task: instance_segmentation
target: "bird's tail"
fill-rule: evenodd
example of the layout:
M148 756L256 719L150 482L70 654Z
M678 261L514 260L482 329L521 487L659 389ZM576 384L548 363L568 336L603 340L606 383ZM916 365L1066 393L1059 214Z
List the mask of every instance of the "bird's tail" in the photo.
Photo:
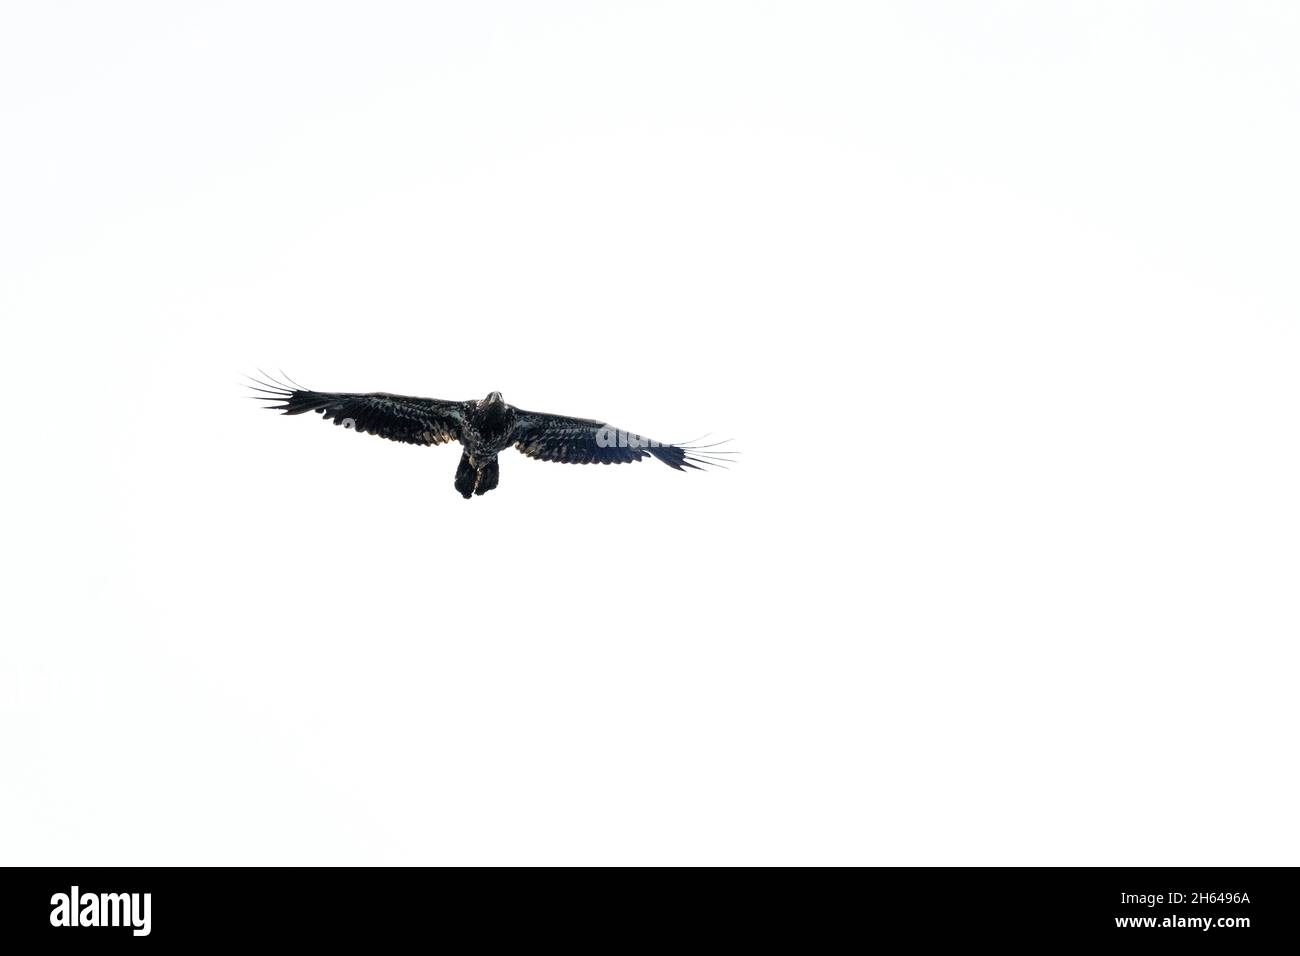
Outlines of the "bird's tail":
M496 458L487 463L476 467L471 461L468 452L463 452L459 463L455 480L455 488L464 498L468 499L476 495L481 495L496 488L499 481L499 464Z

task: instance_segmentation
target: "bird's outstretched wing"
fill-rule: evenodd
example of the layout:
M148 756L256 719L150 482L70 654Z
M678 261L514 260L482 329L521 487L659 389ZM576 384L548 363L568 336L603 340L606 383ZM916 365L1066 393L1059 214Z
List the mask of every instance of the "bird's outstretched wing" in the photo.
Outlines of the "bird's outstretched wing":
M660 443L595 420L517 410L512 436L515 446L522 454L539 460L581 464L598 463L606 464L638 461L650 456L677 470L688 468L700 470L703 465L721 465L726 459L721 457L735 452L714 450L716 446L681 445Z
M336 425L400 442L422 445L436 445L461 438L462 404L458 402L383 393L329 393L312 391L280 383L255 380L258 384L250 387L259 393L256 397L266 401L279 403L266 406L287 415L296 415L311 411L318 412Z

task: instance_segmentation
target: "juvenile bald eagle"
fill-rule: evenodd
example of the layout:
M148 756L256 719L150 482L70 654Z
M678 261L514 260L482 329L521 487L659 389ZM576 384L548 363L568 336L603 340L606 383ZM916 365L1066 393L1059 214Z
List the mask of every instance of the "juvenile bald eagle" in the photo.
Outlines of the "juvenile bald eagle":
M586 464L635 462L650 456L679 471L723 463L734 452L717 449L717 445L665 444L615 428L598 420L526 411L507 404L496 390L481 400L451 401L383 393L337 393L317 392L281 382L263 373L270 382L252 378L256 398L277 404L265 406L291 416L313 411L343 427L405 443L431 446L457 440L464 447L455 478L454 486L466 500L496 488L499 480L498 453L512 445L527 456L545 461Z

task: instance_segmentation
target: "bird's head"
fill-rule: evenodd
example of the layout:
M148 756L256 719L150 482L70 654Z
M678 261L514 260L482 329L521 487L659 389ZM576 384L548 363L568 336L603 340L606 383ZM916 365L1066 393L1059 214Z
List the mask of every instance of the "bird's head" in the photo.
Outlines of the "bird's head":
M480 404L484 407L490 407L505 404L502 395L499 391L494 391L489 393L486 397Z

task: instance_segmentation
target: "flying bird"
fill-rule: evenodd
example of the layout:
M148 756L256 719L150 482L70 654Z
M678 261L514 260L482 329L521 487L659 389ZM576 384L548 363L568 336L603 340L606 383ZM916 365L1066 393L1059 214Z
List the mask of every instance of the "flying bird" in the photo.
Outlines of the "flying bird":
M313 411L338 426L400 442L419 445L438 445L457 440L463 449L453 485L465 499L494 490L499 482L498 454L512 445L525 456L547 461L584 464L633 462L651 457L678 471L714 466L725 467L726 456L738 453L718 448L724 441L708 445L660 443L595 420L527 411L506 403L498 390L479 400L453 401L376 392L368 393L318 392L300 387L290 379L287 384L263 372L264 380L250 377L257 398L274 404L265 406L291 416Z

